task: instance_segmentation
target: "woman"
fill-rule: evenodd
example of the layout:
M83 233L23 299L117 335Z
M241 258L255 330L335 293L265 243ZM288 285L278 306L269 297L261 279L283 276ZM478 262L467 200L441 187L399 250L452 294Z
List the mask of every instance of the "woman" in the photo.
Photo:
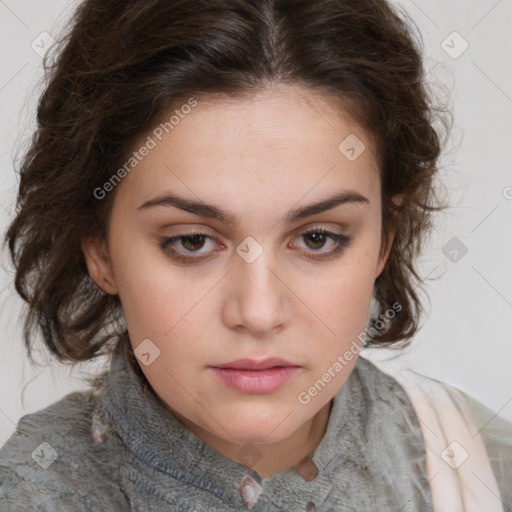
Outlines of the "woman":
M87 393L72 393L46 409L21 418L16 432L0 451L0 508L7 510L322 510L329 511L436 510L506 510L510 508L511 442L508 422L475 431L482 407L449 386L408 373L393 378L359 355L361 347L403 345L416 333L421 307L417 294L416 259L431 226L431 213L441 208L433 189L442 143L431 118L435 110L423 79L421 54L408 23L384 1L191 1L103 2L87 0L80 5L39 104L37 133L21 168L19 210L6 235L16 269L16 288L28 304L26 347L39 327L49 350L62 361L80 362L112 351L112 364Z

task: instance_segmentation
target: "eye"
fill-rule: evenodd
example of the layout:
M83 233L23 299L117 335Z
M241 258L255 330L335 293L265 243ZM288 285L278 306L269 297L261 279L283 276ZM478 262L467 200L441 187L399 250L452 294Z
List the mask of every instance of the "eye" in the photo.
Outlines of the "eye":
M196 256L191 257L184 255L181 251L177 251L174 247L179 243L184 248L186 252L201 254L208 251L200 252L200 251L205 245L205 240L214 240L208 234L191 232L168 238L164 238L160 243L160 247L170 254L171 258L181 262L189 262L195 260L204 259Z
M179 262L186 263L192 263L204 260L212 251L205 250L201 251L206 245L208 241L214 241L213 237L205 233L194 232L190 232L172 237L162 239L159 244L162 249L173 259ZM345 235L338 234L322 228L314 228L301 233L298 237L306 241L306 257L317 260L335 256L340 253L350 245L352 238ZM331 249L326 251L319 251L330 241ZM205 257L201 256L188 256L192 254L205 255ZM181 245L184 251L175 248Z
M323 228L312 228L300 234L298 238L303 238L306 242L307 248L314 250L312 254L310 250L306 256L307 258L318 260L328 257L332 257L337 255L346 249L350 245L352 238L345 235L332 232ZM331 249L326 251L319 252L317 251L325 246L327 241L331 241Z

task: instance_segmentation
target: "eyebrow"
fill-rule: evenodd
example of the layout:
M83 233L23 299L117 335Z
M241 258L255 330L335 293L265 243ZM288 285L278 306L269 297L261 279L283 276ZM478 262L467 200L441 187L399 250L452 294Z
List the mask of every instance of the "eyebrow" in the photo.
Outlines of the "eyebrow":
M145 210L161 206L167 207L171 206L202 217L214 219L233 227L237 227L239 223L235 215L230 212L201 201L194 201L171 194L166 193L165 195L159 196L149 200L142 204L138 209ZM370 204L369 199L355 191L342 191L319 202L313 203L290 210L285 216L283 222L291 224L310 216L330 210L340 205L350 203L355 203Z

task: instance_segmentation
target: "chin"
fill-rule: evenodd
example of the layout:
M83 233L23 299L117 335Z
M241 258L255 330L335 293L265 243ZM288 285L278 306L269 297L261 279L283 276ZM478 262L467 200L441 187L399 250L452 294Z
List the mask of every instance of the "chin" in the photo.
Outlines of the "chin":
M253 424L235 429L231 427L229 431L232 437L228 437L225 431L219 432L217 434L226 440L232 443L243 445L251 443L256 445L261 444L273 444L282 441L291 435L294 432L281 432L281 435L276 435L275 432L269 435L273 430L266 428L259 428Z
M258 416L257 412L247 414L243 411L238 410L236 414L222 416L227 419L220 424L223 426L214 425L216 435L229 441L234 443L241 444L252 443L256 444L263 443L267 444L279 442L291 436L297 429L300 425L291 423L291 418L285 419L290 413L282 410L273 414L266 413L266 417ZM298 418L294 417L295 423ZM291 414L290 417L295 415ZM221 427L224 426L225 430Z

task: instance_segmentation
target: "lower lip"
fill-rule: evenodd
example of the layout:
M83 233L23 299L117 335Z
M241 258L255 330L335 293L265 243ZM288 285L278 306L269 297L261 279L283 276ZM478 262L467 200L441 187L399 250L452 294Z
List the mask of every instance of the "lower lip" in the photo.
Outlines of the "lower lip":
M245 370L229 368L222 368L212 367L213 372L227 385L242 392L257 394L265 393L269 393L276 390L293 376L300 367L275 367L262 370Z

